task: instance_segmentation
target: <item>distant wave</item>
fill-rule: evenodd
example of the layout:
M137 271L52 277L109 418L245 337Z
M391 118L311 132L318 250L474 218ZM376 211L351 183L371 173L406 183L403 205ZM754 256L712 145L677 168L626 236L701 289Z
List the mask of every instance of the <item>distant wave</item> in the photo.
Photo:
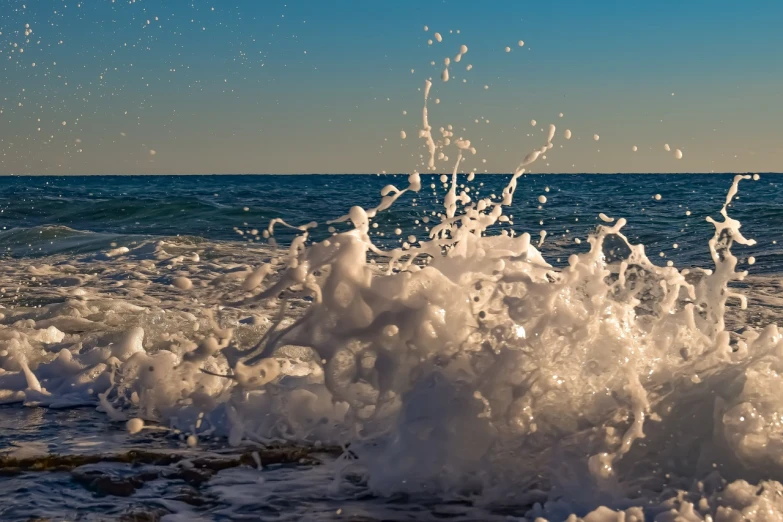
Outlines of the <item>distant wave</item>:
M196 235L184 235L180 236L120 234L75 229L64 225L41 225L27 228L19 227L0 231L0 255L15 257L37 257L61 254L77 254L92 253L118 246L138 246L149 242L163 240L170 244L193 245L199 245L209 240Z

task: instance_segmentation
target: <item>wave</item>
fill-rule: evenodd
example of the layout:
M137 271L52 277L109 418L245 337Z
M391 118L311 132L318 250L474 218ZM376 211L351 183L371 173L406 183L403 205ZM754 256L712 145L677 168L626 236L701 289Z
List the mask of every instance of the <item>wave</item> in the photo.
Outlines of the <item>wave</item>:
M112 233L76 229L61 225L42 225L26 228L13 228L0 231L0 243L3 248L0 255L18 258L40 258L45 256L91 254L122 246L133 249L151 243L164 241L170 245L206 245L219 242L196 235L147 235Z
M710 246L716 268L688 270L652 265L641 246L631 244L622 234L623 220L598 228L587 253L571 255L561 271L546 262L527 234L484 235L486 228L498 223L514 189L515 177L499 199L457 212L460 199L454 182L442 221L433 227L429 240L383 252L367 236L372 217L421 183L415 174L406 190L389 187L377 209L356 208L332 223L347 230L306 248L301 240L278 252L231 245L210 260L200 256L200 240L153 241L68 263L47 263L26 268L22 261L4 267L6 278L36 279L26 285L43 304L25 303L25 291L3 297L15 307L3 309L0 400L53 407L95 405L134 432L156 424L183 432L194 447L200 438L219 435L234 443L280 439L349 444L355 460L341 460L342 475L360 476L380 494L426 491L527 505L528 515L560 520L570 513L624 513L624 517L661 513L673 507L683 514L698 500L711 511L745 509L720 492L755 495L752 507L771 498L778 483L766 482L762 494L742 480L777 477L777 406L779 331L773 326L726 330L730 299L744 299L727 285L744 279L730 250L733 242L750 245L724 207ZM667 484L706 481L717 468L728 483L714 480L699 493L667 497ZM94 235L58 226L23 232L83 238ZM223 306L217 318L209 305L192 307L191 301ZM737 192L738 176L726 202Z

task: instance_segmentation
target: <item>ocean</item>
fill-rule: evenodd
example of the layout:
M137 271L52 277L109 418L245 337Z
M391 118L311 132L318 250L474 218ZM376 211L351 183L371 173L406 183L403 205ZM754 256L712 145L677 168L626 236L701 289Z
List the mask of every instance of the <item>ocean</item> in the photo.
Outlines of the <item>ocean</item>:
M0 183L0 468L1 520L504 520L564 520L571 512L600 522L671 513L741 513L782 490L778 448L783 440L776 392L783 370L770 354L778 353L783 263L783 196L775 173L741 181L738 193L723 207L735 175L521 175L509 205L499 206L511 175L448 176L406 175L118 176L2 177ZM351 208L370 209L411 185L390 207L367 216ZM730 223L709 248L723 209L742 229ZM449 211L449 189L462 201ZM754 517L716 520L777 520Z
M3 254L14 258L89 253L108 248L113 243L125 245L157 238L188 238L194 241L245 241L235 229L263 229L271 219L280 218L296 226L312 221L321 223L312 236L320 239L330 234L324 223L345 213L351 205L373 207L384 185L405 183L406 175L125 176L7 177L0 180L0 211ZM523 177L511 208L515 230L536 235L546 229L550 238L541 250L580 249L572 244L575 238L585 238L600 222L599 213L629 219L625 230L633 241L643 243L654 256L662 252L679 266L701 265L710 261L706 243L713 230L704 218L718 211L734 174L666 175L528 175ZM759 246L742 250L743 255L757 257L756 273L780 272L782 259L773 241L783 239L783 203L777 175L766 175L749 190L743 190L732 212L747 230L753 230ZM387 246L405 237L393 235L397 227L415 235L423 228L414 221L429 212L442 210L443 189L437 175L423 176L423 191L410 198L403 198L376 220L385 236L373 239ZM482 195L500 194L510 175L479 175L471 186ZM281 240L290 241L294 234L287 230L279 230ZM538 202L539 194L548 197L545 206Z

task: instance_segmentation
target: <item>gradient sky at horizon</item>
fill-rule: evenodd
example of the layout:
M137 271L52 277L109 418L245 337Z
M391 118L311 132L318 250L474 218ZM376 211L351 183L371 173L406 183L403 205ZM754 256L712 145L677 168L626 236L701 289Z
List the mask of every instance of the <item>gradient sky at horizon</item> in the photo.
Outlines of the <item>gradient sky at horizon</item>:
M470 139L478 151L461 166L462 171L510 172L527 153L545 142L549 122L558 126L554 150L530 169L534 172L767 172L783 170L783 70L778 64L783 53L783 1L747 2L716 0L638 2L565 0L549 2L444 0L440 1L204 0L3 0L0 9L0 174L368 173L421 171L426 147L419 137L424 80L433 78L429 120L435 129L452 123L456 136ZM440 81L444 57L452 58L450 82ZM452 63L462 43L470 48L460 63ZM448 162L438 162L438 172L451 170L455 152ZM571 140L562 139L566 127L574 132ZM427 45L438 31L444 40ZM680 161L673 156L678 147L685 155Z

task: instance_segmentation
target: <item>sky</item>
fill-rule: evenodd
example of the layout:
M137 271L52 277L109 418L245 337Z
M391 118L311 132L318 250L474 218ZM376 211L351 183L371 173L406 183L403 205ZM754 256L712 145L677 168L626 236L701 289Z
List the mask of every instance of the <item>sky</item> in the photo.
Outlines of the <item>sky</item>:
M609 172L783 172L783 32L783 2L772 0L749 2L717 0L599 1L345 0L0 0L0 174L158 174L427 172L427 146L420 136L425 80L432 79L428 118L436 139L449 124L456 138L469 139L476 150L461 163L459 171L512 172L526 154L545 143L550 123L558 127L553 148L529 170L535 173ZM434 170L452 171L457 152L453 144L444 148ZM445 58L450 58L448 82L442 80ZM469 51L455 61L463 44Z

